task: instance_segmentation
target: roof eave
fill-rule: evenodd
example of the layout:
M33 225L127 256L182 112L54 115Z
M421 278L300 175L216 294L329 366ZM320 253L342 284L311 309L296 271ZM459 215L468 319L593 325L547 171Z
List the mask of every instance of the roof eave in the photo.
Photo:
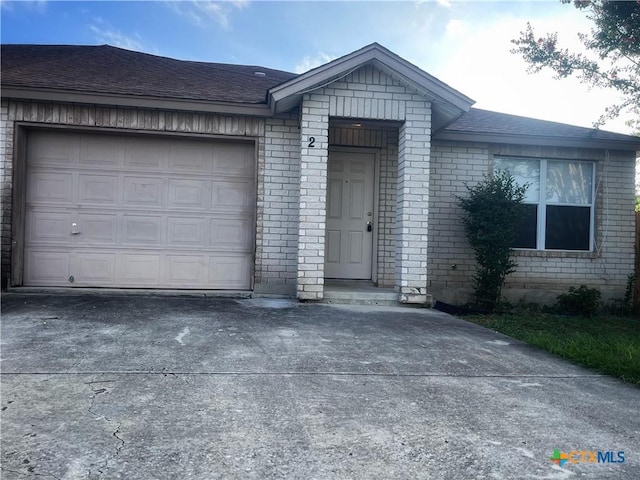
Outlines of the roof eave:
M141 108L226 114L235 115L244 115L262 117L272 117L270 107L265 103L253 104L172 98L100 93L93 93L65 90L7 86L2 86L1 93L1 98L10 98L22 100L31 100L66 103L74 103Z
M445 131L441 130L433 135L433 140L474 142L483 143L546 146L568 147L579 148L590 148L640 152L640 137L637 142L633 142L599 139L591 139L564 137L504 134L475 132Z

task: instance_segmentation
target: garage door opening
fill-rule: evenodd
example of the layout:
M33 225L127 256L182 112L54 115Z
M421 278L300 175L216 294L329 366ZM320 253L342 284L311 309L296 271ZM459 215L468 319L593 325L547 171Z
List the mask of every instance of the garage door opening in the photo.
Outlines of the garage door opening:
M132 136L50 131L29 131L27 139L23 285L28 286L56 286L193 289L251 289L255 237L256 167L254 143L180 137Z

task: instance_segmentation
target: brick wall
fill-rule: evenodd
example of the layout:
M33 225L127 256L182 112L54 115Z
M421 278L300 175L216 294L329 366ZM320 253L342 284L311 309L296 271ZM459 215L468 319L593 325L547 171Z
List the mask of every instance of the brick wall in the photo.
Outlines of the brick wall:
M401 127L399 135L396 240L396 285L400 293L399 301L403 303L418 303L423 304L427 302L428 244L429 231L428 224L430 189L429 179L430 175L431 140L430 121L431 117L430 104L416 100L407 101L407 116L405 122Z
M596 235L597 253L579 252L520 251L516 254L517 270L508 277L503 294L510 299L553 303L557 295L570 287L585 284L601 289L605 298L621 298L624 294L628 274L633 271L634 246L633 233L633 187L634 155L621 152L608 152L580 149L477 144L456 144L449 142L434 142L432 155L430 212L429 289L435 299L453 303L465 303L472 299L471 279L475 268L473 253L465 238L461 219L462 211L457 205L455 196L467 193L463 181L473 187L492 167L494 155L509 155L542 158L597 160Z
M396 267L395 263L396 247L396 215L398 172L398 139L399 131L395 128L384 128L383 133L383 146L381 150L379 187L378 238L378 286L383 287L395 287L395 273Z
M323 299L324 283L324 262L326 215L326 205L329 111L329 98L321 93L304 94L302 104L300 167L300 213L298 237L298 254L297 297L302 300L319 300Z
M3 99L0 106L0 201L1 205L0 210L1 268L1 287L5 289L10 273L10 268L11 258L10 253L11 237L12 205L12 183L13 167L12 163L13 141L13 133L12 122L9 118L9 102Z
M275 119L265 119L265 151L263 192L258 194L258 205L263 212L262 221L257 227L258 238L256 256L256 292L294 294L297 274L298 240L298 224L300 188L300 132L297 115Z
M102 107L89 105L73 105L20 101L14 101L3 99L0 113L2 124L2 144L0 148L0 173L2 181L0 196L2 203L1 234L1 258L3 287L10 275L11 245L12 179L14 160L14 122L25 122L45 126L99 127L125 131L172 132L178 133L254 137L258 139L258 172L264 172L264 146L262 140L264 136L265 123L263 119L258 118L223 116L211 114L163 111L147 109ZM263 223L264 205L259 204L257 208L257 226ZM258 194L264 191L263 176L258 174Z

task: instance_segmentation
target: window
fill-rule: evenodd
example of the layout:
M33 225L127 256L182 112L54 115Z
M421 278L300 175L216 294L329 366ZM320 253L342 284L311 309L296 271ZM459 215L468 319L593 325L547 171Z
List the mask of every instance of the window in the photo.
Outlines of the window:
M501 157L495 159L494 170L506 170L514 177L519 185L529 184L525 197L526 217L519 237L513 247L528 249L589 251L593 250L594 214L594 188L595 162Z

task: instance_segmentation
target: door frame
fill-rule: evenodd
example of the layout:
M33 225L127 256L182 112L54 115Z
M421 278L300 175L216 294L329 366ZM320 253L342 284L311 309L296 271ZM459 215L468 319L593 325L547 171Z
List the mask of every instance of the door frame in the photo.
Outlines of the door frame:
M328 178L328 164L332 153L368 153L373 154L374 160L373 195L373 212L372 216L373 220L372 238L371 281L377 284L378 278L378 238L379 194L380 162L380 149L367 147L357 147L329 146L328 150L327 167L327 180ZM325 243L326 241L326 211L325 213Z

